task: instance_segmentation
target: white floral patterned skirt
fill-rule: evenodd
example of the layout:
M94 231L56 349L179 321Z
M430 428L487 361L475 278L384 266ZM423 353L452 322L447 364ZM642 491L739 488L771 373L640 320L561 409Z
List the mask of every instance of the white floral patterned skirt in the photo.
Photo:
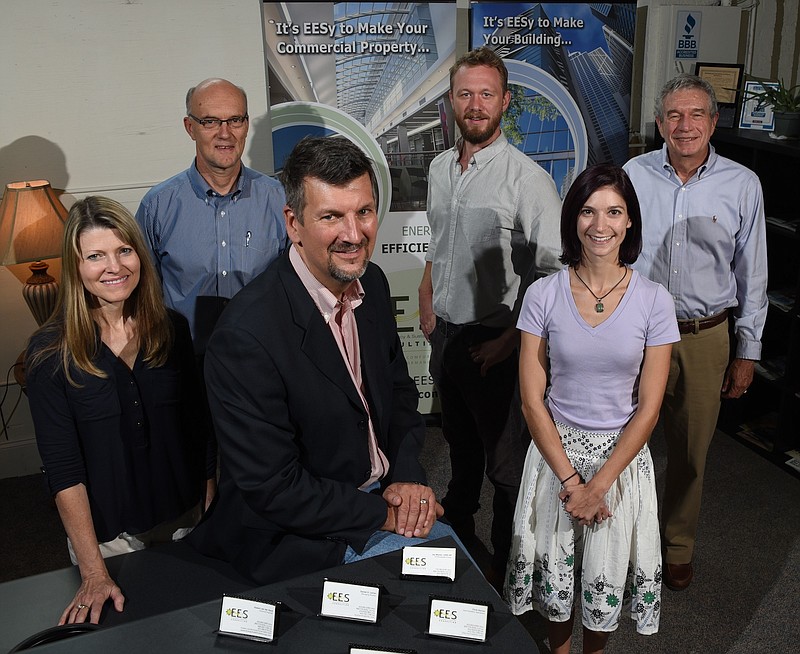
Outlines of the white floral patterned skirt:
M611 487L605 499L612 517L599 524L583 527L567 513L558 497L562 487L532 441L528 451L514 518L514 530L504 593L512 613L518 615L534 608L550 621L563 622L570 618L575 593L580 593L582 625L593 631L610 632L617 628L623 609L628 607L639 634L654 634L659 628L662 569L654 469L648 446L644 446ZM587 482L611 454L621 433L586 432L556 422L568 459Z

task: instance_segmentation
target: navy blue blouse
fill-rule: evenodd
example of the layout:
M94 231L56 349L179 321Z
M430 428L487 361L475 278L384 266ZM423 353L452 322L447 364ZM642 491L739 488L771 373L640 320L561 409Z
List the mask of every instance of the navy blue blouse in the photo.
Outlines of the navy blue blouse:
M101 542L113 539L123 532L138 534L177 517L197 504L204 497L205 479L214 475L215 463L206 453L211 429L193 353L187 321L177 313L169 311L175 333L175 341L165 366L150 368L138 355L132 371L104 344L100 344L96 365L108 375L106 380L73 368L72 377L80 386L72 386L67 380L58 354L51 356L26 373L28 395L44 472L52 495L83 482L86 486L97 539ZM28 350L28 357L52 340L56 335L40 332L32 338Z

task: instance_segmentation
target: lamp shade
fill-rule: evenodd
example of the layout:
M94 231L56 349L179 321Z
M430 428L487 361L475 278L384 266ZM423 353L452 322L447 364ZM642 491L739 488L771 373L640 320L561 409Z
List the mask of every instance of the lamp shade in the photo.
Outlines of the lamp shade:
M0 206L0 265L10 265L33 262L30 267L31 275L23 286L23 295L38 324L42 325L53 312L58 292L58 283L47 273L48 265L40 260L60 257L64 227L68 214L46 179L27 182L16 182L7 184Z
M47 180L37 181L7 183L0 207L0 265L9 265L37 261L61 256L63 233L67 212Z

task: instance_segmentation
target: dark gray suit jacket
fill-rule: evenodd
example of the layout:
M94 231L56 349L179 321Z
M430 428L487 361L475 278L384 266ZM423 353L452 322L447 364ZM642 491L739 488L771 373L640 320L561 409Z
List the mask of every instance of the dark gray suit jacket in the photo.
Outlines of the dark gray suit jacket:
M222 315L209 342L205 364L206 383L221 456L221 474L218 495L206 519L191 533L190 540L202 553L232 562L241 573L263 584L340 564L347 544L361 552L369 536L384 524L387 504L380 495L357 490L370 476L367 415L331 332L290 263L286 253L234 297ZM424 438L424 422L417 411L418 393L408 373L392 310L387 279L378 267L371 263L361 280L366 295L356 310L364 385L379 443L391 466L382 488L395 481L426 481L417 458Z

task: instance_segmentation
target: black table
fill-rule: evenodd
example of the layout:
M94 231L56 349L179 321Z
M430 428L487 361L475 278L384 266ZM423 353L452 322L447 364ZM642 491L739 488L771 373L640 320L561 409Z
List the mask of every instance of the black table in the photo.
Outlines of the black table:
M535 642L465 555L457 549L457 575L455 583L400 579L401 551L255 589L224 564L197 555L187 546L180 543L108 559L107 563L126 596L125 612L118 614L106 608L99 630L35 648L36 652L114 653L129 652L197 652L210 651L287 653L348 652L349 643L415 649L420 654L446 652L538 653ZM53 624L76 590L79 573L72 568L0 584L0 652L4 653L26 637ZM449 596L491 604L486 643L465 642L426 636L429 594ZM276 640L268 644L217 635L222 593L284 603ZM325 576L346 582L382 584L383 589L378 624L366 624L318 618L323 580ZM455 547L453 539L444 538L430 544Z

